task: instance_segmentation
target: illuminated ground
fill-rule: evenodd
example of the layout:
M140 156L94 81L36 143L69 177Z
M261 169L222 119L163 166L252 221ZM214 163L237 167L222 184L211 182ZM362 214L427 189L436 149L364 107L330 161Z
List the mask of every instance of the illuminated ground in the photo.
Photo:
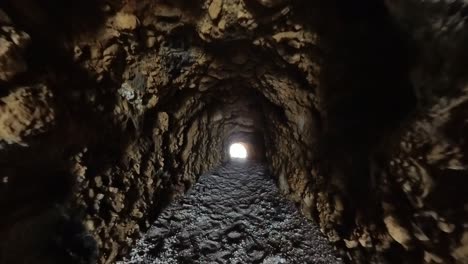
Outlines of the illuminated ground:
M274 182L266 175L263 165L233 162L213 173L202 176L199 181L185 197L168 208L160 216L131 253L130 259L120 263L159 263L262 263L266 264L287 263L343 263L336 256L332 248L314 225L299 215L294 205L280 196Z

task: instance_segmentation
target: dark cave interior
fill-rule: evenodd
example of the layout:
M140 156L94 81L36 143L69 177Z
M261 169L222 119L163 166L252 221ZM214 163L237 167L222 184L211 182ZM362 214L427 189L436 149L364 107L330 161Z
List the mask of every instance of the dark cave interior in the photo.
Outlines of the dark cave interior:
M167 206L190 190L202 175L230 162L228 146L240 142L247 148L248 163L264 164L282 195L296 204L301 214L316 225L346 263L468 263L468 196L465 190L468 183L468 109L467 60L468 28L466 24L468 5L463 1L381 0L377 1L231 0L163 1L107 0L91 1L4 0L0 4L0 190L0 263L114 263L126 256L139 238Z

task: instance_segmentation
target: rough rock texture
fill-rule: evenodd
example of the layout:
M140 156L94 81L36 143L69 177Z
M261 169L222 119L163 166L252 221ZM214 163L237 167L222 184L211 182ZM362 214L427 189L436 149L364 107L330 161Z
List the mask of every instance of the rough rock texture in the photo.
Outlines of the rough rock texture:
M0 111L1 115L0 120L0 136L5 143L10 144L14 144L25 145L28 138L37 135L46 130L53 125L54 117L54 113L52 99L52 95L46 86L40 84L35 87L20 87L7 96L1 99L3 105L0 106Z
M330 15L335 20L329 24L322 39L329 52L324 56L317 111L319 133L309 133L314 140L310 146L290 137L297 129L273 118L266 119L283 128L269 131L275 132L269 142L278 147L268 147L273 172L277 177L282 191L301 204L303 214L318 222L324 234L347 252L349 259L356 263L468 263L466 252L466 208L467 196L463 186L467 183L466 113L467 109L466 76L460 69L465 68L465 52L462 47L466 44L465 5L460 1L386 1L385 5L377 3L352 3L340 5L329 4ZM291 152L299 153L292 157Z
M70 1L7 0L0 3L0 208L3 216L0 223L0 263L112 263L126 254L151 221L169 202L189 189L202 173L225 161L229 144L238 141L246 142L254 158L266 161L282 193L298 204L305 216L317 223L324 234L355 263L468 263L468 234L466 230L467 136L466 30L465 21L467 7L463 1L321 1L254 0L140 1L128 0Z
M128 259L119 263L205 263L262 263L266 264L283 263L343 263L336 256L327 241L316 227L300 216L293 203L280 196L274 183L260 164L237 161L228 164L208 174L201 176L198 182L183 199L176 202L164 211L132 251Z

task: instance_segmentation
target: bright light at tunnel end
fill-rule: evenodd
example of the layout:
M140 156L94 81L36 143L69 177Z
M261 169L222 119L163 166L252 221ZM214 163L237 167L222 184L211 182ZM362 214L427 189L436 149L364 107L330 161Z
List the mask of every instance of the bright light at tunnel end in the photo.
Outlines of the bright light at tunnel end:
M240 143L235 143L230 146L229 153L231 158L246 159L247 157L247 151L244 145Z

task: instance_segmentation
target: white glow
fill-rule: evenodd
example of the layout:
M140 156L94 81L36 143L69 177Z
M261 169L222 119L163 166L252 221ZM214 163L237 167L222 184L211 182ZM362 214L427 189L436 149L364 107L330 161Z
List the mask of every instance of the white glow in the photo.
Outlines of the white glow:
M239 158L243 159L247 158L247 151L244 145L243 145L239 143L235 143L230 146L229 154L230 153L230 158Z

